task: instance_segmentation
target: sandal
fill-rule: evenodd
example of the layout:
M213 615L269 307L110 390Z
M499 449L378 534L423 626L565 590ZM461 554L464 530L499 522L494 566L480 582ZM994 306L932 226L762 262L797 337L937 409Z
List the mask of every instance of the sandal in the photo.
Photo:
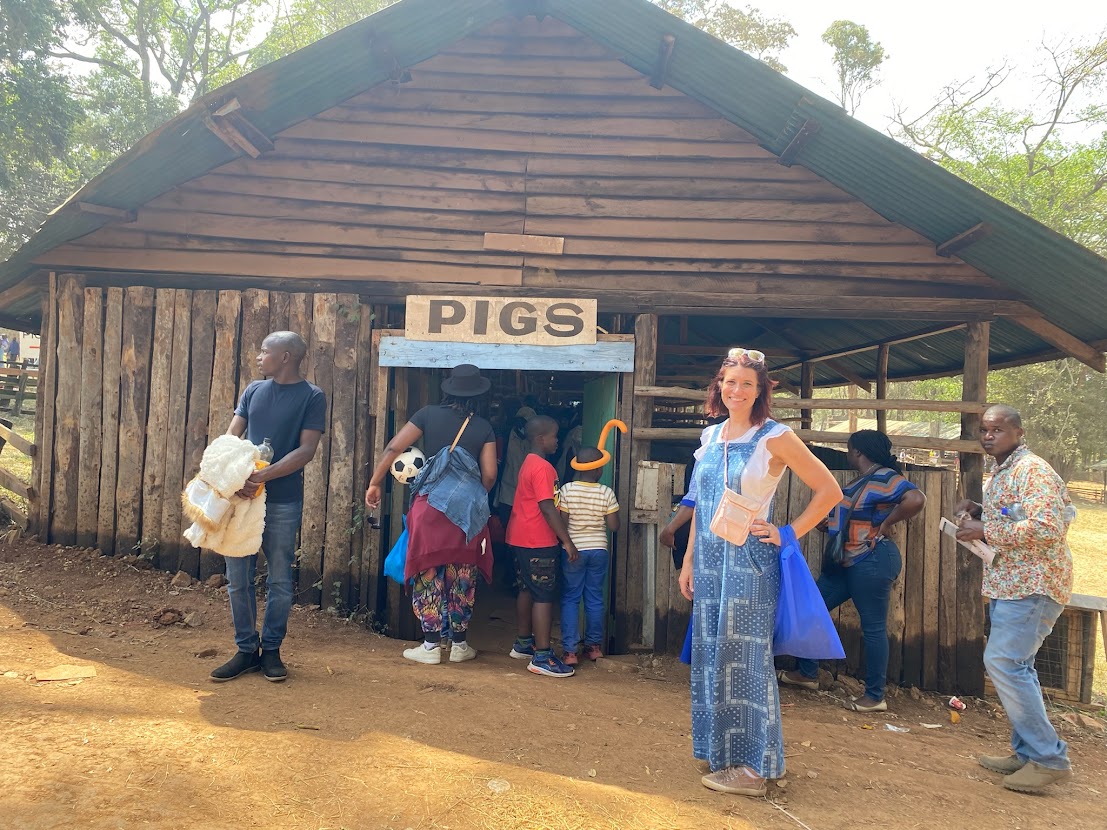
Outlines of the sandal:
M888 708L886 700L882 700L871 706L864 706L858 702L865 698L858 698L847 702L843 705L847 710L860 713L885 712Z
M811 679L801 675L793 676L791 672L780 670L777 674L778 683L786 685L794 686L808 690L815 691L819 691L819 684L817 679ZM796 679L797 676L805 679Z
M730 767L702 776L701 781L705 787L720 792L757 798L766 796L766 780L747 767Z

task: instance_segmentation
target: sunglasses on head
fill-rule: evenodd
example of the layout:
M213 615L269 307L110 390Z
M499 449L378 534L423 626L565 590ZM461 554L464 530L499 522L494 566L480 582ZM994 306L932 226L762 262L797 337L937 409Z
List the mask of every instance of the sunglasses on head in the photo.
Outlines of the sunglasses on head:
M759 363L764 364L766 357L764 353L758 350L751 350L739 347L729 349L728 358L735 359L745 357L749 363Z

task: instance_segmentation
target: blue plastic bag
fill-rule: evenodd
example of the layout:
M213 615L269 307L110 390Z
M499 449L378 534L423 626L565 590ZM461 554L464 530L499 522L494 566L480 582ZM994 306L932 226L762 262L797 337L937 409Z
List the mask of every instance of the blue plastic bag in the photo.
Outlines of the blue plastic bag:
M694 611L693 615L690 619L681 653L679 658L682 663L690 665L692 661L692 644L694 624Z
M785 655L816 660L845 658L844 649L821 594L801 552L794 532L790 526L780 527L781 543L781 584L774 630L773 655Z
M384 571L386 576L401 585L405 584L404 577L408 544L408 532L406 522L406 515L402 516L403 530L388 554L384 564Z

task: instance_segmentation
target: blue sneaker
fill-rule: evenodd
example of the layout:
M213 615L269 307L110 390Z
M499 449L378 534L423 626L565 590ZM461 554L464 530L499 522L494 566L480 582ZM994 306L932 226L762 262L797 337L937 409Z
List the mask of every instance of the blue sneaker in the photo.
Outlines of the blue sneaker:
M516 659L524 659L529 660L533 659L535 652L533 641L528 645L521 644L517 639L508 655Z
M533 673L556 678L570 677L575 673L574 669L566 664L550 651L533 657L528 666L528 670Z

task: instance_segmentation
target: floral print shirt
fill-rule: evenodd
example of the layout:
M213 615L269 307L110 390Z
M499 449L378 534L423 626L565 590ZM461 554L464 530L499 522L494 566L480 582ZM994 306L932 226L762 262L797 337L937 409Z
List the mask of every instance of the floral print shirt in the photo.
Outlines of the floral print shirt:
M1073 579L1072 557L1066 541L1068 527L1064 518L1065 507L1069 500L1065 484L1049 464L1021 445L996 470L984 493L983 514L985 540L997 554L992 565L984 567L982 591L984 596L995 599L1017 599L1035 595L1045 595L1064 605L1071 599ZM1015 520L1001 513L1002 507L1010 509L1021 504L1026 519Z

